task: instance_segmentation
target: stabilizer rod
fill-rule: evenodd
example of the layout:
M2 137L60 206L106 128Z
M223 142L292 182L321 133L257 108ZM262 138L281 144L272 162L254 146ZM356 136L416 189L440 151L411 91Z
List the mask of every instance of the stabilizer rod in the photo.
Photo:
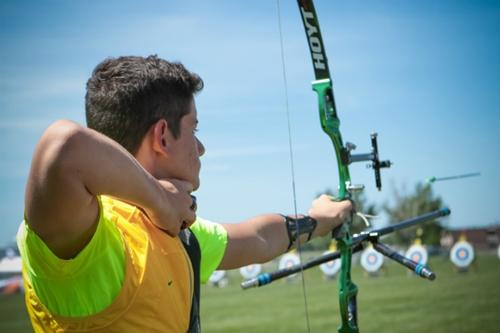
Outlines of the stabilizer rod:
M278 270L271 273L265 273L261 274L255 278L250 279L245 281L240 284L243 289L248 289L254 287L259 287L288 276L321 264L340 258L340 251L336 251L318 257L301 265L301 264L294 265L289 267ZM363 247L361 243L358 243L353 249L353 253L361 251Z
M406 257L401 255L394 250L390 248L384 244L377 242L372 242L373 246L375 250L404 266L408 268L417 274L417 275L432 281L436 278L436 275L426 267Z

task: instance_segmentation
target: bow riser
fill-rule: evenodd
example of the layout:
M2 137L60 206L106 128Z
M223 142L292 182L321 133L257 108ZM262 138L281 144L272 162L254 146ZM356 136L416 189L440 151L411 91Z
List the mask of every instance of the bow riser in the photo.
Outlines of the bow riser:
M346 153L340 131L340 121L337 117L334 104L332 87L330 79L321 79L313 82L313 89L318 95L319 111L321 126L323 130L330 138L333 144L337 160L339 180L339 190L337 196L338 200L348 199L352 196L349 191L350 181L350 175L348 167L349 161L346 157ZM358 332L357 323L357 306L356 302L357 286L352 282L351 277L352 241L348 226L344 225L341 231L336 236L341 256L341 268L338 287L339 293L339 303L342 323L338 330L340 332Z
M331 81L330 79L316 80L312 83L313 89L318 95L318 100L320 121L322 129L331 139L336 155L338 167L339 183L339 189L336 197L341 200L350 198L349 188L350 182L350 175L348 167L348 160L345 155L345 151L342 138L340 131L340 120L337 118L333 101L333 95Z
M341 256L341 269L339 277L338 290L339 288L339 302L341 318L341 324L338 328L339 333L358 333L357 320L357 295L358 289L356 285L352 282L351 277L352 249L352 240L351 236L348 232L343 238L337 239L337 243Z

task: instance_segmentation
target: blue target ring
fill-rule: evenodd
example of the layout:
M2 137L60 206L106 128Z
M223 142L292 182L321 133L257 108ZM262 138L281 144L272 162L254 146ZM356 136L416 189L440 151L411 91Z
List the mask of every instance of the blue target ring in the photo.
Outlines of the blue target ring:
M293 253L288 253L282 256L279 262L279 269L286 269L299 264L300 260L298 255L292 252ZM289 279L295 276L297 274L293 274L288 277Z
M336 259L321 264L319 267L323 274L328 277L332 277L336 275L340 269L341 268L341 264L340 259ZM330 251L326 251L322 254L324 255L329 254L332 252Z
M378 262L378 260L377 256L373 255L375 254L372 254L372 253L368 255L367 260L369 264L374 265Z
M410 256L411 260L416 261L414 262L420 263L422 259L422 257L421 253L417 252L414 252L410 254Z
M428 260L428 255L427 251L424 246L423 246L419 244L414 244L406 251L405 256L411 260L421 265L426 265Z
M334 264L334 261L330 261L330 262L325 263L325 266L328 268L333 268Z
M382 267L383 263L383 258L382 254L381 254L370 247L364 250L361 256L360 262L362 267L369 273L375 273Z
M458 248L458 254L457 252L458 257L462 260L467 260L470 254L469 253L468 249L464 248L460 248L459 250Z

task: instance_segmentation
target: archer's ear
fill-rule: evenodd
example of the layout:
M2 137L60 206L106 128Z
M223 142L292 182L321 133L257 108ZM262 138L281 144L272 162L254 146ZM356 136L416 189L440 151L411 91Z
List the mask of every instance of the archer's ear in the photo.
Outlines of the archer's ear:
M168 127L167 121L165 119L161 119L152 125L151 137L152 143L152 147L155 152L162 154L167 154L169 149L170 143L173 138L170 131Z

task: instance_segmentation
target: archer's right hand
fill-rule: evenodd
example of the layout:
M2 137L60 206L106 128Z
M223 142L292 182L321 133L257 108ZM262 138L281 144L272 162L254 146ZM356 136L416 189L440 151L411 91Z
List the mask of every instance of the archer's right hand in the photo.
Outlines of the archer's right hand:
M162 189L162 197L157 202L157 207L145 210L149 217L154 224L174 237L178 235L181 230L192 225L196 219L195 204L194 199L190 194L193 189L193 185L186 181L175 179L163 179L158 181Z

